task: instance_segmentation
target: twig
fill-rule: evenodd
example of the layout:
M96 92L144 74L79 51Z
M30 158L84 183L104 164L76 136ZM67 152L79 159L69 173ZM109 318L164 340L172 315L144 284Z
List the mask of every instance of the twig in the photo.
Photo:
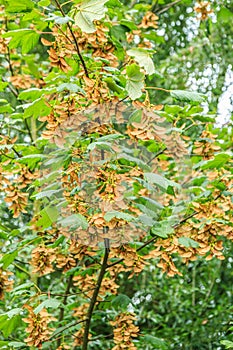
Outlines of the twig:
M189 219L195 216L201 212L199 211L194 211L193 213L183 218L179 223L172 225L172 229L173 227L174 229L178 227L182 224L186 222ZM159 236L154 236L156 237L153 237L149 240L144 243L143 245L136 249L137 252L141 250L145 247L154 242L158 237ZM123 257L122 259L120 259L111 264L107 265L107 269L108 268L112 267L118 264L123 261L124 261ZM222 193L221 191L214 199L215 202L219 197L221 197Z
M74 323L70 325L70 324L65 327L63 327L63 329L55 334L56 335L60 334L62 332L67 329L79 324L84 322L87 320L85 319L83 320L82 320L75 322ZM53 334L48 340L50 341L54 336Z
M154 12L158 15L159 15L165 12L175 5L182 1L183 0L177 0L171 3L166 5L159 10L157 11L152 11Z
M19 270L23 272L27 275L31 277L31 276L30 272L26 270L19 265L15 263L12 264Z
M107 268L107 263L109 255L109 250L107 249L105 249L104 257L103 261L96 285L95 289L92 296L87 314L87 317L85 326L83 339L82 350L87 350L88 348L88 343L89 339L88 338L89 332L92 316L97 299L101 284Z
M85 74L88 78L88 73L86 65L84 60L81 54L78 43L73 31L68 21L67 26L70 32L72 37L73 37L76 49L77 52L80 60L84 69L85 73ZM58 0L54 0L61 13L63 17L66 17L66 15L61 6Z
M159 236L154 236L156 237L153 237L147 241L142 245L138 248L136 250L137 252L141 250L147 246L155 241L158 237ZM188 216L183 219L177 224L172 226L173 228L177 228L180 225L186 221L190 218L198 214L198 213L200 213L195 211L194 213ZM107 268L110 268L124 261L123 257L122 259L120 259L111 264L108 265Z
M155 159L160 155L164 153L167 149L167 147L157 152L152 159L149 160L146 164L148 165Z
M149 86L144 88L147 90L148 89L156 90L160 90L165 92L169 92L168 93L172 91L170 90L158 87L155 87Z
M12 148L12 149L16 155L20 158L22 157L20 153L13 147Z
M27 130L30 138L32 142L33 144L34 142L34 141L31 131L27 122L27 119L24 119L24 122Z
M83 291L76 293L64 293L66 294L62 293L64 294L60 293L62 294L57 293L53 293L41 291L42 296L43 295L52 296L63 297L68 296L66 297L71 296L76 296L81 294L85 294L84 293ZM96 288L91 288L86 291L86 292L90 291L95 289Z
M152 4L151 12L157 13L156 12L156 10L158 6L158 0L156 0L154 4L153 6Z
M11 62L10 55L10 51L8 46L7 48L7 52L6 59L9 65L9 68L12 76L14 76L14 73L13 68Z

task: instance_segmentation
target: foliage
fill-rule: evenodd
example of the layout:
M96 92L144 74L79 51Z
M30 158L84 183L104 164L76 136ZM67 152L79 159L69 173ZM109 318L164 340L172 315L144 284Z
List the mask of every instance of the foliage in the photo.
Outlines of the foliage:
M229 68L229 42L220 38L231 36L233 14L230 2L156 1L99 1L1 0L1 29L0 140L0 236L2 252L0 263L0 302L2 309L0 316L0 345L2 349L127 349L219 349L232 347L230 297L232 234L233 221L232 162L232 124L217 128L215 122L216 96L209 96L206 90L195 91L189 84L197 61L199 70L208 57L213 68L218 64L220 75ZM219 61L215 51L222 45L223 60ZM212 95L224 84L218 78L218 88L213 86ZM203 43L207 37L213 48ZM204 110L208 99L210 111ZM193 63L185 68L184 61Z

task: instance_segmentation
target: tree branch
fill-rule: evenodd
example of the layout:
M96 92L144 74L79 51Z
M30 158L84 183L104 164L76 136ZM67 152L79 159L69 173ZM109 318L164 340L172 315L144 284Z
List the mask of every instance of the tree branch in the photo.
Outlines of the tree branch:
M178 227L182 224L186 222L189 219L200 213L200 211L194 211L193 213L185 217L179 222L171 227L174 228L174 229ZM141 250L145 247L149 245L149 244L155 242L158 237L159 236L154 236L156 237L153 237L149 240L144 243L143 245L136 249L137 252ZM107 265L107 268L113 267L114 266L125 260L122 258L111 264ZM221 191L213 200L215 201L219 198L221 197L222 193Z
M80 60L84 69L85 73L85 74L88 78L88 73L86 65L84 60L81 54L77 40L72 29L68 21L67 26L68 28L74 41L76 49L77 52ZM61 6L58 0L54 0L63 17L66 17L66 15Z
M175 5L182 1L183 0L177 0L173 2L164 6L157 11L155 10L156 11L151 11L157 14L158 15L159 15L165 12Z
M74 274L70 275L68 281L63 300L63 305L65 306L67 304L67 300L71 286L72 286L72 282ZM64 312L65 310L63 306L60 308L59 319L58 317L59 323L59 324L61 323L64 317ZM58 348L61 344L61 338L58 338L57 341L57 346Z
M34 142L34 141L31 131L27 122L27 120L25 117L24 121L26 128L28 132L30 138L32 142L33 144Z
M196 212L195 210L195 212L191 214L183 219L177 224L172 226L173 228L177 228L179 226L183 223L187 221L190 218L198 214L200 212ZM154 242L158 237L159 236L154 236L156 237L153 237L144 243L143 245L136 249L137 252L141 250L145 247ZM110 264L106 267L108 268L112 267L124 261L123 257L122 259L120 259L111 264Z
M76 322L75 322L72 324L70 324L65 327L63 327L63 329L59 332L56 333L56 335L60 334L61 333L65 330L70 328L81 323L85 322L86 320L85 318L84 320L80 320ZM54 336L53 335L49 338L49 342L50 341L52 340Z
M83 341L82 350L87 350L88 348L88 343L89 339L88 338L89 332L92 316L97 299L98 295L101 285L103 279L108 265L107 264L108 259L109 255L109 249L105 249L104 257L103 261L96 285L96 287L94 291L92 296L87 314L86 324L85 325Z

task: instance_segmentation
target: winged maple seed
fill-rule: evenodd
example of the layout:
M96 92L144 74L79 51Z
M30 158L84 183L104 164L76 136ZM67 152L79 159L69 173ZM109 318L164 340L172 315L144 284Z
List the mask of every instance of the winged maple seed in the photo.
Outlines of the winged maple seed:
M29 314L27 318L22 319L25 323L29 323L26 329L26 332L30 334L29 335L25 340L25 341L28 345L29 346L34 346L39 349L42 348L43 343L47 341L52 333L54 329L53 329L47 325L52 321L56 321L57 319L50 315L49 314L46 309L42 309L41 311L36 314L34 313L33 308L29 305L25 304L24 308L28 310Z
M4 294L5 292L9 292L11 291L13 287L14 281L10 279L13 274L12 272L4 270L1 267L0 270L0 300L3 300L4 298Z
M194 7L194 11L196 11L198 15L198 19L204 20L208 19L209 15L214 12L213 11L210 6L211 6L211 3L208 1L198 1L198 4Z
M76 332L75 332L73 337L74 339L74 344L72 344L76 347L82 346L83 342L84 332L85 332L84 327L82 327ZM88 335L88 339L92 340L91 339L92 335L90 332Z
M148 11L144 16L141 22L138 27L141 28L146 29L151 27L152 28L158 28L158 24L157 20L160 18L152 12Z
M123 259L124 265L124 271L128 271L131 272L128 278L131 278L136 274L140 273L145 267L145 265L149 265L146 261L147 258L151 258L148 256L140 256L136 249L129 246L125 244L120 247L116 248L112 248L110 254L110 258L118 258ZM114 271L114 267L113 265L113 269Z
M77 263L75 259L71 256L67 254L63 254L59 253L61 254L57 254L55 263L57 268L62 270L63 274L64 273L71 269L75 267Z
M210 131L203 131L199 141L194 142L194 147L193 153L198 155L202 156L204 160L207 160L213 158L216 151L219 151L221 148L217 145L214 143L216 138L217 138L217 135L212 134Z
M86 33L81 31L77 26L73 26L73 32L77 40L77 42L81 51L87 51L91 52L93 56L97 60L104 59L108 61L111 67L116 67L119 65L119 61L117 57L113 54L115 48L108 34L109 30L107 27L102 24L97 22L96 29L95 33ZM64 57L69 57L77 52L76 51L75 44L72 36L69 30L62 31L58 26L54 26L51 33L56 40L52 42L46 39L42 38L41 41L43 45L47 46L51 46L48 51L52 65L58 67L62 70L66 72L70 69L69 65L65 61Z
M56 259L56 249L43 246L38 246L32 251L32 255L31 264L34 268L32 272L37 273L41 276L50 273L54 271L53 263Z
M59 51L54 49L55 48L51 48L48 50L49 56L49 60L50 58L51 64L52 66L60 68L60 69L66 73L70 70L72 69L65 60L64 56L65 57L67 57L67 55L66 53L62 53L59 49Z
M28 193L23 191L30 185L37 175L32 173L30 170L20 164L15 164L19 166L14 169L15 176L12 179L12 172L4 171L5 178L4 179L5 186L3 191L7 194L4 198L5 202L9 203L9 207L13 212L13 217L18 217L22 213L26 213L26 207L28 203Z
M3 38L2 36L5 32L5 31L2 27L0 30L0 50L1 54L6 54L8 51L8 47L10 39L11 38Z
M74 281L74 285L88 297L91 297L97 281L97 274L91 275L85 274L87 275L81 276L82 275L74 276L73 281ZM119 287L119 285L109 277L105 277L101 285L97 300L99 301L103 300L106 295L106 293L117 294L117 290Z
M116 345L111 349L113 350L117 350L126 349L135 350L137 349L131 340L139 335L139 327L134 325L136 318L135 314L131 312L126 312L124 313L120 313L115 319L115 320L110 322L110 323L114 328L113 332L114 334L114 342Z

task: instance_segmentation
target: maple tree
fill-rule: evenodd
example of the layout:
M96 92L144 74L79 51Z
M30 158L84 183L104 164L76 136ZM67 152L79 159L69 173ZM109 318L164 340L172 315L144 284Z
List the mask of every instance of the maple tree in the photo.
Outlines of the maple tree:
M229 124L221 134L216 126L213 113L203 111L208 95L185 88L178 78L167 80L170 85L160 84L163 68L157 70L154 61L163 54L166 66L164 47L170 46L157 31L172 18L172 12L181 1L128 2L115 0L54 1L46 0L2 0L1 5L1 47L2 73L0 109L1 116L0 153L1 225L0 297L3 311L0 315L1 347L8 349L24 348L63 349L123 349L152 348L167 349L170 335L152 334L140 325L137 305L129 295L129 284L147 272L170 277L182 277L186 269L201 258L208 263L225 260L224 248L233 240L232 151L232 130ZM220 6L214 2L185 1L192 19L201 26L211 22L211 17L216 13L222 23L233 16L227 2ZM222 345L231 346L231 341L224 339ZM194 50L188 43L189 55Z

